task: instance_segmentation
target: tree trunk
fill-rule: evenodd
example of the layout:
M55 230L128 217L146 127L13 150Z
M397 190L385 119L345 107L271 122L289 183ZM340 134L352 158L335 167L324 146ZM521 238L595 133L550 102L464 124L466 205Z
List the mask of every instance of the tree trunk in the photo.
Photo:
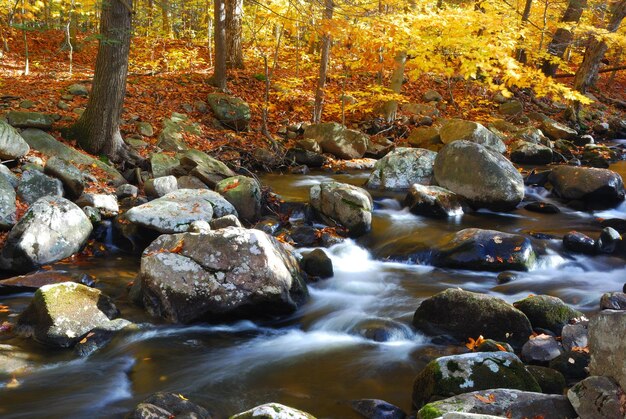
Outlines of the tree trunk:
M574 80L574 88L584 94L594 83L597 78L601 61L608 49L607 43L602 39L592 37L586 49L583 61L577 71ZM616 32L625 16L626 16L626 0L622 0L614 5L611 17L606 29L608 33Z
M172 33L172 27L170 19L169 14L170 5L168 0L161 0L160 5L161 9L162 21L162 30L163 34L166 38L170 38Z
M324 99L324 90L326 82L331 44L331 37L329 33L325 33L322 38L322 46L320 62L318 82L316 89L313 116L313 123L320 123L322 114ZM325 0L324 20L331 20L333 15L334 5L333 0Z
M403 83L405 66L407 57L406 51L399 51L394 58L395 67L391 76L390 85L390 89L395 93L400 93ZM397 100L390 100L385 103L383 109L386 122L391 123L395 120L398 108L398 104Z
M227 58L226 60L227 68L243 68L244 64L242 46L242 30L243 8L243 0L225 0L225 14L226 47Z
M79 119L70 129L70 135L77 139L78 144L86 151L92 154L105 154L111 161L119 162L124 158L128 157L119 129L120 120L125 95L131 34L131 16L132 0L110 0L102 3L102 10L100 22L100 33L101 37L96 60L92 89L86 109Z
M226 90L226 75L227 71L226 58L225 8L225 0L214 0L214 46L215 56L214 73L212 79L212 84L222 90Z
M524 9L521 20L522 24L520 25L524 28L529 19L530 14L533 0L526 0ZM525 48L520 47L516 50L515 57L520 63L526 64L528 58L526 52ZM523 42L523 38L521 35L518 41Z
M573 35L571 31L565 28L558 28L547 48L547 53L561 60L566 49L571 43L573 39ZM561 22L566 23L578 23L583 12L587 5L587 0L570 0L567 8L561 19ZM545 75L551 77L555 75L558 68L559 64L551 61L549 58L543 61L542 70Z

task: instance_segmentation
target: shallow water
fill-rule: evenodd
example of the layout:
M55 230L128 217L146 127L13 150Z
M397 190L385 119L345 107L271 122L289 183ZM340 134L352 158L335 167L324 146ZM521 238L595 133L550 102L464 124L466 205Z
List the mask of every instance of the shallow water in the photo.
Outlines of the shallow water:
M310 285L311 300L287 320L258 322L244 321L214 325L173 326L159 323L128 302L125 285L134 279L139 265L135 258L122 255L87 260L78 265L60 265L55 268L90 274L98 280L96 286L114 298L124 317L143 325L139 331L120 334L109 346L85 359L75 359L71 352L53 351L21 339L0 339L0 344L12 344L31 354L36 366L31 373L18 377L18 388L0 388L0 416L4 418L120 417L148 395L161 390L183 393L221 418L268 401L281 402L310 412L318 417L357 418L346 403L357 398L382 398L409 411L412 381L418 370L435 357L463 350L438 344L410 328L411 317L422 299L452 286L499 296L511 302L531 294L553 294L586 313L593 313L603 292L621 289L626 276L624 260L607 256L593 258L565 253L559 237L573 229L596 236L600 230L598 217L626 217L626 206L592 214L568 210L541 188L527 188L527 200L547 200L560 206L562 214L544 215L519 209L511 213L480 212L442 221L412 215L399 205L403 195L375 193L373 232L355 241L350 240L329 249L336 276ZM514 281L499 286L496 273L440 269L406 260L411 249L418 249L441 240L444 236L470 226L518 233L555 235L556 239L532 239L541 254L535 270L518 273ZM361 185L368 175L364 172L331 176L322 172L309 175L264 175L261 180L288 201L306 202L311 185L330 179ZM362 321L399 321L393 340L382 343L366 339L356 331ZM13 319L28 303L32 295L26 294L0 298L0 303L10 306L12 314L0 314L0 321ZM624 176L626 167L622 162L614 167Z

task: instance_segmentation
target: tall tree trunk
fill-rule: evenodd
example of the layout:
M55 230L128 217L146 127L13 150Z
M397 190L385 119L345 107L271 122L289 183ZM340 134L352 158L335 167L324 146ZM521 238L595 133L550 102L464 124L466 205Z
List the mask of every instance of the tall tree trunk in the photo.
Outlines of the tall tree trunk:
M243 0L225 0L225 19L226 41L226 50L227 56L226 63L228 68L243 68L244 64L242 46L242 31L243 9Z
M522 28L524 28L529 20L532 4L532 0L526 0L524 10L522 14L521 23ZM527 56L525 48L520 46L516 51L515 58L521 63L525 64L527 61ZM519 41L523 43L523 36L520 36Z
M407 56L406 51L399 51L394 58L394 65L395 65L390 82L390 89L395 93L401 93L402 86L404 77L404 73ZM398 104L397 100L390 100L385 103L383 109L385 118L388 123L391 123L395 120L398 108Z
M592 37L586 49L583 61L577 71L574 80L574 88L584 94L594 83L597 77L601 61L608 49L607 43L602 39ZM626 0L622 0L614 4L610 20L606 28L608 33L616 32L625 16L626 16Z
M93 154L105 154L111 161L119 162L123 159L128 157L120 132L119 127L126 88L126 83L132 26L132 0L109 0L102 3L102 11L100 19L100 33L101 37L96 60L92 89L86 109L79 119L69 130L71 136L77 139L78 144L86 151Z
M573 35L571 31L565 28L558 28L547 48L547 53L561 60L566 49L571 43L573 39ZM566 23L578 23L583 12L587 5L587 0L569 0L568 6L560 21ZM546 76L554 77L558 68L558 64L549 59L543 61L542 70Z
M324 99L324 90L326 82L331 46L331 37L329 33L324 33L322 40L322 46L320 62L318 82L316 89L313 116L313 123L317 123L321 122ZM324 20L332 20L334 8L333 0L325 0Z
M226 76L227 72L226 57L225 9L225 0L214 0L214 48L215 54L214 73L212 79L213 85L222 90L226 90Z
M162 30L163 34L166 38L170 38L172 33L172 27L169 15L169 11L170 7L169 0L161 0L160 5L161 9L162 21Z

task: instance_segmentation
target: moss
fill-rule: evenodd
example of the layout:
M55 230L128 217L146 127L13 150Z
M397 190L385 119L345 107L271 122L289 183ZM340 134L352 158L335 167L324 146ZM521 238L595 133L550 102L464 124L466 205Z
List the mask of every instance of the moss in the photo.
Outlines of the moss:
M439 417L443 415L444 412L438 409L434 406L432 404L428 404L418 411L417 417L420 419L434 419Z
M457 371L461 371L461 369L456 361L451 360L449 361L448 361L446 365L449 371L453 373Z

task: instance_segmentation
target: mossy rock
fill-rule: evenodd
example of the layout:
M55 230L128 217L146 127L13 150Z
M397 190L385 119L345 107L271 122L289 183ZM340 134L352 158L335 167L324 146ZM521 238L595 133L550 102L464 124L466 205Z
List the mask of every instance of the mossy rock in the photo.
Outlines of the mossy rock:
M545 295L533 295L513 303L514 307L523 312L528 318L535 329L540 328L548 330L560 337L562 329L571 319L582 317L584 314L568 306L560 299L556 297Z
M216 186L216 191L225 197L225 199L234 206L241 219L250 223L254 223L259 219L261 208L261 189L259 184L255 179L244 176L234 176L220 181Z
M564 376L559 371L545 367L533 365L528 365L526 368L533 376L537 381L541 389L542 393L549 394L563 394L566 387L566 381Z
M207 101L213 112L221 124L229 128L237 131L246 130L248 126L251 116L250 106L242 99L224 94L218 93L208 94Z

